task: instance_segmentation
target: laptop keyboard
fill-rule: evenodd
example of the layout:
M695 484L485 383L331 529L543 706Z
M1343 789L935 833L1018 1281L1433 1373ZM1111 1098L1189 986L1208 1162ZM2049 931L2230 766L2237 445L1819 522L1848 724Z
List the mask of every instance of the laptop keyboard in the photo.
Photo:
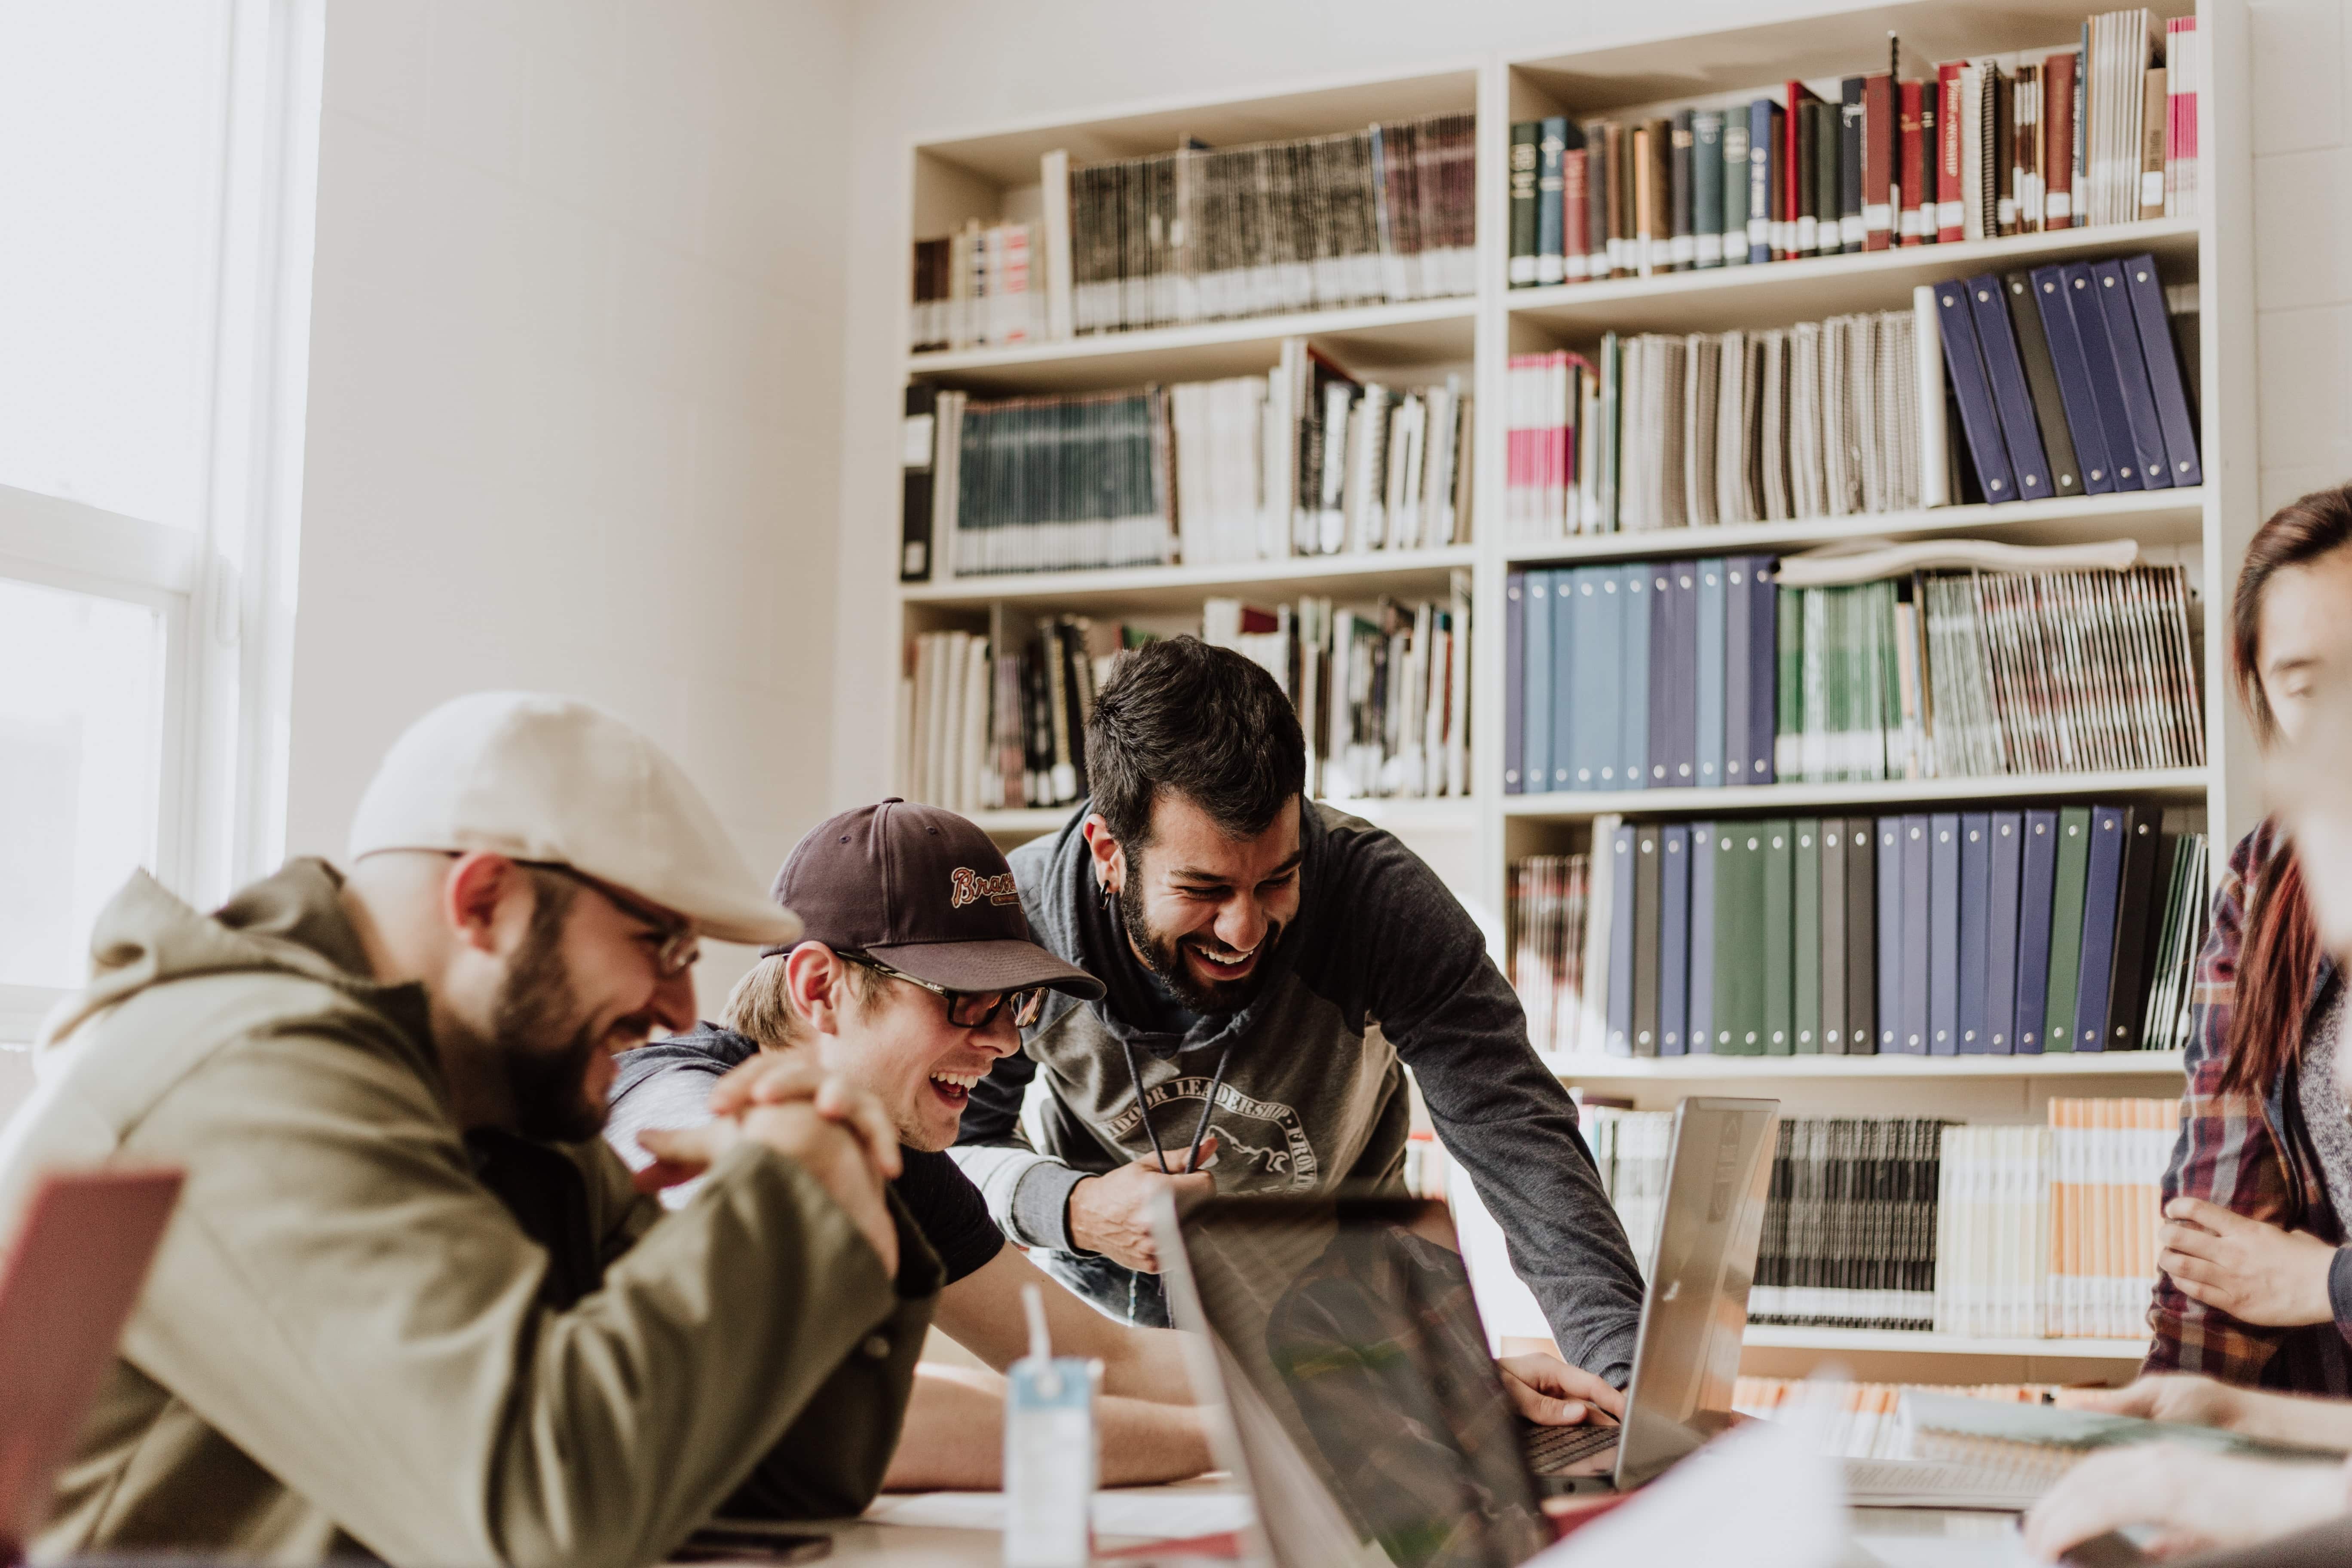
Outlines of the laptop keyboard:
M1614 1446L1621 1433L1618 1426L1589 1424L1578 1426L1526 1426L1521 1428L1524 1450L1530 1471L1538 1475L1555 1474L1592 1455Z

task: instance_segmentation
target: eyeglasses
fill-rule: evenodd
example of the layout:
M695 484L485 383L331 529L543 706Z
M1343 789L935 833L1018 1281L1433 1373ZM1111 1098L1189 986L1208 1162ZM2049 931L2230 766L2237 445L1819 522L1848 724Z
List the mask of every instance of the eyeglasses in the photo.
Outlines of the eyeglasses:
M662 938L653 955L657 974L666 981L683 973L699 960L698 936L691 921L657 909L610 884L562 863L525 861L518 863L557 876L594 890L621 910L623 914L651 928Z
M1041 1016L1048 988L1040 985L1009 992L960 992L907 973L868 956L844 952L835 954L843 960L929 991L944 999L950 1022L957 1027L975 1029L989 1027L1009 1004L1015 1026L1024 1029L1034 1026Z

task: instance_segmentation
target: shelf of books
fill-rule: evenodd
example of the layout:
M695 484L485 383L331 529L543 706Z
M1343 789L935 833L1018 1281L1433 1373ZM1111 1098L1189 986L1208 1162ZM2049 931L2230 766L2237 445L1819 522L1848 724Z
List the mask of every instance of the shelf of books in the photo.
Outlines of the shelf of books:
M2078 0L1891 0L1865 10L1676 37L1626 37L1207 101L1162 103L926 140L909 150L909 299L898 618L900 789L971 813L1007 845L1057 827L1084 792L1084 714L1121 649L1184 631L1236 647L1269 669L1300 710L1316 795L1393 827L1494 927L1539 1053L1599 1112L1664 1112L1692 1085L1776 1095L1791 1119L2009 1131L2075 1106L2149 1118L2177 1092L2193 963L2221 855L2256 810L2248 744L2231 724L2217 614L2255 515L2244 0L2183 0L2093 14ZM2037 1285L1996 1325L1927 1251L1912 1270L1949 1299L1857 1319L1843 1303L1762 1314L1749 1346L1780 1373L1817 1354L1884 1368L1998 1363L2111 1376L2134 1356L2147 1258L2130 1253L2099 1327ZM2168 1132L2147 1131L2125 1186L2146 1187ZM2101 1236L2138 1247L2137 1209Z

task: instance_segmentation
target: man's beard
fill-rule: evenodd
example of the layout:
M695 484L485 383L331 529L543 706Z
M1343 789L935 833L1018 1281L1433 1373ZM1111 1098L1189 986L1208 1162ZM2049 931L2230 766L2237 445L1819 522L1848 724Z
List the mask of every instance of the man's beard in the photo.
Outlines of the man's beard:
M1121 896L1113 898L1130 944L1147 966L1186 1008L1199 1014L1228 1014L1239 1011L1255 998L1267 970L1267 963L1284 929L1280 923L1270 922L1257 947L1257 963L1247 976L1236 981L1204 983L1195 978L1180 951L1181 939L1171 940L1149 926L1139 900Z
M602 1035L590 1021L573 1022L579 1012L566 966L559 952L567 900L551 900L543 888L528 932L502 983L494 1015L490 1050L503 1068L518 1133L542 1142L577 1142L596 1136L607 1120L606 1107L589 1099L587 1077L603 1047Z

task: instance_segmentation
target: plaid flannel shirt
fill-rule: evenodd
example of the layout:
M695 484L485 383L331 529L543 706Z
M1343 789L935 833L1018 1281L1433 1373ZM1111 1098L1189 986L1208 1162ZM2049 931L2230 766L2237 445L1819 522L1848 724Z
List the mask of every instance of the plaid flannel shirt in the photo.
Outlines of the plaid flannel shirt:
M2185 1055L2186 1084L2179 1138L2160 1189L2166 1204L2178 1194L2201 1198L2252 1218L2309 1232L2335 1245L2344 1238L2311 1140L2303 1123L2293 1063L2262 1096L2221 1086L2248 896L2280 848L2274 827L2266 820L2237 845L2214 904L2211 929L2199 959L2192 1000L2194 1024ZM2187 1298L2167 1275L2158 1275L2147 1316L2154 1337L2143 1371L2200 1373L2225 1382L2341 1395L2352 1392L2342 1324L2281 1329L2249 1324ZM2332 1001L2336 969L2325 961L2305 1012L2305 1034Z

